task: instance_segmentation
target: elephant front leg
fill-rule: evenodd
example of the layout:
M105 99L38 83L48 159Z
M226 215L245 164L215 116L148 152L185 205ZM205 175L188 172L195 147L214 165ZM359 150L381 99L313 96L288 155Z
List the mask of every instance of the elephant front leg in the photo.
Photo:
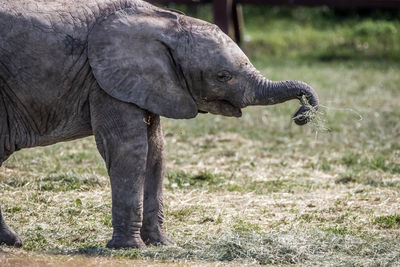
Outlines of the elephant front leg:
M143 218L143 199L144 181L146 173L146 166L148 146L147 141L147 125L144 120L146 116L144 111L132 104L121 102L108 96L101 92L97 92L91 99L91 108L92 124L97 146L101 155L105 160L111 183L112 195L112 217L113 233L111 241L108 242L107 247L112 248L140 248L145 246L140 234Z
M96 141L107 163L107 167L111 182L112 198L112 215L113 235L111 240L107 245L108 248L128 248L130 247L137 248L146 247L141 238L140 233L143 217L143 188L146 166L147 149L146 130L140 134L140 129L126 129L116 128L114 134L101 137L96 136Z
M138 155L131 155L134 153L126 151L130 147L132 151L145 150L144 146L140 149L138 144L135 148L128 145L124 148L120 148L120 157L116 157L111 164L109 170L111 182L112 194L112 216L113 234L112 238L107 245L108 248L127 248L131 247L136 248L146 247L141 238L140 233L142 227L143 215L143 184L145 172L145 159Z
M141 231L141 237L146 244L159 245L176 245L166 234L162 226L164 218L162 189L165 165L164 157L163 153L164 145L163 135L160 122L160 117L157 115L150 115L148 119L148 152L146 173L144 191L144 201L143 224Z

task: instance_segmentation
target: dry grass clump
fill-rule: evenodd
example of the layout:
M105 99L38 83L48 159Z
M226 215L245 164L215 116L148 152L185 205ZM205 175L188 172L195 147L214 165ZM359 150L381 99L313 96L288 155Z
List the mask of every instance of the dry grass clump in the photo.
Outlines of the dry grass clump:
M318 109L317 109L310 105L308 101L304 95L300 98L300 102L302 106L304 106L308 107L308 110L303 113L296 116L291 119L294 120L306 121L308 122L308 126L317 134L319 132L324 132L329 131L329 129L326 124L325 113L321 111L321 104Z
M210 240L188 240L185 245L178 247L150 247L144 250L131 250L113 251L97 246L84 247L70 253L94 256L112 256L118 258L162 260L173 260L220 262L234 262L244 264L258 264L265 265L276 264L280 265L297 264L312 266L319 265L326 265L379 266L396 265L400 264L400 243L395 239L363 238L345 234L335 234L329 231L324 231L313 229L300 229L287 231L251 232L235 232L225 233Z
M77 263L82 263L82 255L91 258L86 264L90 264L94 262L101 265L102 262L119 265L130 264L125 260L135 259L136 263L172 266L174 261L184 265L188 264L195 265L205 261L204 266L208 262L220 262L251 265L255 264L268 265L289 265L293 264L309 266L322 265L336 266L340 265L363 266L396 266L400 264L400 243L395 239L355 237L347 234L335 234L329 231L323 231L310 228L285 231L253 232L235 232L225 233L208 240L187 240L186 244L176 247L151 247L141 250L109 250L102 246L85 245L77 249L65 251L58 255L64 255L62 259L67 259L70 263L61 266L73 266ZM3 252L8 253L12 252L18 254L14 249L4 249ZM14 257L9 256L0 258L0 262ZM47 261L51 260L56 254L52 254L47 257ZM41 254L40 258L46 263L46 257ZM70 259L64 257L76 255ZM135 264L131 261L130 265Z

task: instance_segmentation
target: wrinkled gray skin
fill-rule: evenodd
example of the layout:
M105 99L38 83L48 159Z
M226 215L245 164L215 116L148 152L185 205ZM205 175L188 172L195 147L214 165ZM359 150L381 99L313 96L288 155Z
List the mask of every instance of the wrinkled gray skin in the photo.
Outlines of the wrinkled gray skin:
M113 236L107 246L112 248L143 247L147 244L173 244L162 229L163 217L162 184L164 170L163 139L159 116L181 119L194 117L201 112L240 117L242 108L251 105L269 105L300 98L304 95L312 106L318 107L317 95L306 83L295 81L273 82L262 77L235 43L214 25L170 11L163 10L141 1L131 0L54 0L50 1L2 0L0 10L0 165L14 152L23 148L48 145L63 141L94 135L98 149L106 163L112 186L112 212ZM0 243L17 246L21 245L21 238L5 223L0 211ZM296 114L301 114L309 109L303 105ZM295 119L296 124L305 124L307 119Z

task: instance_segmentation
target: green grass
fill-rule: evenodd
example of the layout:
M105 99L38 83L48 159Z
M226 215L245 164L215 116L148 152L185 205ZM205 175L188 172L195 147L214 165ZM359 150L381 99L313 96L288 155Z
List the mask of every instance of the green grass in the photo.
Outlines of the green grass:
M379 18L346 18L340 23L327 11L314 11L321 25L307 19L300 10L284 15L272 9L267 26L246 23L247 34L251 37L248 45L254 48L250 54L255 65L264 75L273 80L296 79L305 81L315 88L321 99L320 124L299 127L292 123L291 116L300 104L294 101L274 106L245 108L241 119L207 115L201 115L191 120L162 119L166 140L167 172L165 182L165 196L166 230L179 246L171 248L152 247L142 250L109 250L104 247L111 236L111 203L110 184L104 164L97 151L92 137L45 147L22 150L14 154L0 169L1 204L6 221L20 234L24 241L23 249L0 248L0 264L8 262L66 262L92 264L146 264L177 265L182 264L213 265L221 262L229 264L289 264L318 265L395 266L400 264L399 220L400 166L400 111L398 107L400 99L400 64L395 61L398 51L397 44L388 42L383 50L374 41L395 39L399 36L390 25L397 27L398 21ZM344 43L357 43L359 38L366 38L375 52L367 51L357 52L353 46L337 50L341 45L334 41L337 36L344 38ZM331 61L321 60L320 53L331 53L333 49L335 53ZM370 23L369 20L385 20L380 24ZM351 55L344 60L340 55L345 52ZM315 41L322 46L309 46Z
M168 172L166 175L166 187L171 190L176 189L188 188L199 187L206 187L209 189L214 188L218 188L221 184L225 182L224 178L220 175L212 173L208 171L201 171L197 174L192 175L187 173L183 171L176 171L174 172Z
M394 215L380 216L376 218L375 217L374 223L384 228L400 228L400 215L396 215L398 214Z

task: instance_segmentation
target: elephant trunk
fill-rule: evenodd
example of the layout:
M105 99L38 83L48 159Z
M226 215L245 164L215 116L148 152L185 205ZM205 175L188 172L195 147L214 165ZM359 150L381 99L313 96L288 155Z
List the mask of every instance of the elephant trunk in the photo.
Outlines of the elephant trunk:
M293 99L297 99L302 100L303 96L305 97L309 105L305 105L305 102L294 115L293 118L296 124L303 125L310 121L309 111L318 109L318 97L315 91L310 86L303 82L299 81L276 81L278 82L270 81L259 74L250 79L248 90L246 94L247 101L246 105L271 105L281 103Z

